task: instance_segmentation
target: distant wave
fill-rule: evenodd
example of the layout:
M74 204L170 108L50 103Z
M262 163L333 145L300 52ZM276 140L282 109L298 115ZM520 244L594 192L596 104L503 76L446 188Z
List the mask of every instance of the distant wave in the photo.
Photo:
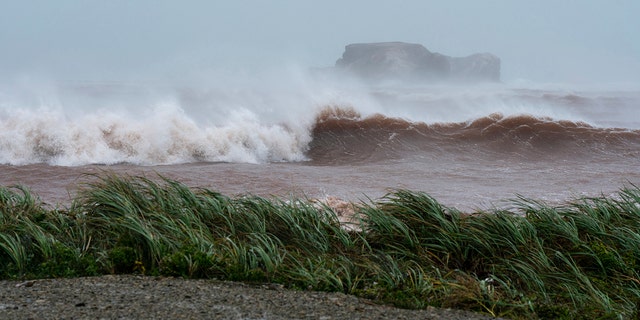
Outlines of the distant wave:
M588 157L598 155L633 157L640 156L640 130L634 130L610 128L597 128L583 122L577 122L525 115L506 116L496 113L465 122L428 124L389 117L378 114L362 118L352 109L338 109L330 107L319 114L312 132L313 139L310 144L309 158L320 164L353 163L371 162L398 159L440 157L445 153L452 159L461 156L521 157L523 159L542 159L552 157Z

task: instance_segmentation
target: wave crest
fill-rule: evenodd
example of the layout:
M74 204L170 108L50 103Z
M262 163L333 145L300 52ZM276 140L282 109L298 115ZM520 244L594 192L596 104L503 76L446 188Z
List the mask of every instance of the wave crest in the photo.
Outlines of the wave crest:
M304 152L310 138L305 130L295 130L283 124L265 124L247 112L222 125L200 126L178 109L155 112L147 117L133 118L120 114L104 112L71 118L55 112L23 111L0 118L0 163L19 165L33 163L43 163L68 166L90 164L130 163L144 165L168 164L205 161L212 162L234 162L255 163L281 161L299 161L305 159Z
M312 133L313 137L308 154L310 158L321 164L347 163L422 158L427 158L446 153L453 157L460 155L503 157L516 156L528 159L538 159L548 157L566 157L604 155L636 155L640 149L640 131L610 128L597 128L583 122L577 122L525 115L504 116L498 112L487 116L465 122L429 124L384 116L378 114L363 118L324 118L315 125Z

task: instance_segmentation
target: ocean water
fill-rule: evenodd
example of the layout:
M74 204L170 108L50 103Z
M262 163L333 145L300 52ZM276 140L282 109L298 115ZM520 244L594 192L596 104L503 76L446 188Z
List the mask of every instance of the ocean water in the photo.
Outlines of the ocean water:
M608 195L630 184L640 185L640 89L633 86L580 86L532 83L463 85L363 84L356 82L295 76L286 78L258 77L174 84L161 83L85 82L47 84L23 82L0 87L0 185L27 185L48 204L67 204L83 184L96 178L88 174L110 173L169 177L194 187L205 187L231 195L254 194L265 196L322 198L333 197L350 201L368 201L400 188L427 192L444 204L466 211L504 206L519 195L557 204L580 196Z

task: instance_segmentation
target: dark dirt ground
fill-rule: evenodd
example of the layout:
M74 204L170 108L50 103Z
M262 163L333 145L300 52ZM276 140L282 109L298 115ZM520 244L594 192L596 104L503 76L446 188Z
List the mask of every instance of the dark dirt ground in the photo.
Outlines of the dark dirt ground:
M0 281L0 319L491 319L487 316L459 310L430 308L425 310L406 310L376 304L370 301L339 293L285 290L275 285L258 285L212 280L188 280L177 278L164 278L127 275L109 275L97 277L35 280L31 281Z

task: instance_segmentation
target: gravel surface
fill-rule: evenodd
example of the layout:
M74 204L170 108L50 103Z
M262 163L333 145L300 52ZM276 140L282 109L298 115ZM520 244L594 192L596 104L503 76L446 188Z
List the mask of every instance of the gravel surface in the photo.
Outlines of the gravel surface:
M241 283L210 280L192 280L156 277L109 275L98 277L25 281L0 281L0 319L211 319L489 319L489 317L469 312L449 309L406 310L375 304L368 300L338 293L330 293L286 290L276 285L250 285Z

